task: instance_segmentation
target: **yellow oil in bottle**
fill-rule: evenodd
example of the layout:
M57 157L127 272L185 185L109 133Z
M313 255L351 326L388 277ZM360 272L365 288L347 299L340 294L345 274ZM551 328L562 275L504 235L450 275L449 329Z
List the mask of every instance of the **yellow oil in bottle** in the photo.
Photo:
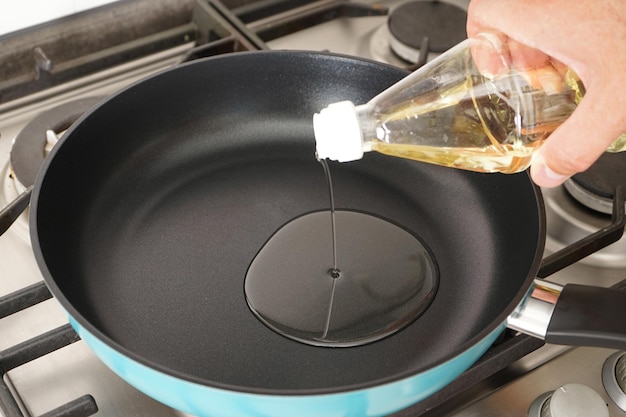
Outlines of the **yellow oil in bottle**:
M568 68L560 83L551 86L550 91L536 88L529 79L533 75L513 73L498 85L475 72L458 81L440 85L436 91L429 91L378 114L379 126L375 132L376 137L368 139L371 149L381 153L451 167L481 172L517 173L524 170L531 164L533 155L553 131L573 112L585 93L584 85L573 71ZM622 135L606 151L617 152L626 149L626 135Z
M498 94L496 88L489 89L488 81L479 76L468 76L460 82L448 84L445 90L439 89L437 99L433 100L431 91L429 97L417 97L378 116L380 124L375 133L376 138L370 138L371 149L384 154L402 157L435 164L481 172L513 173L522 171L530 165L534 152L560 123L575 107L575 92L570 89L552 97L528 95L525 99L532 111L520 116L519 109L513 108L508 98ZM553 107L546 112L546 104Z
M523 171L531 164L534 154L556 128L569 118L586 93L583 84L572 70L552 59L541 60L534 65L528 63L512 61L498 42L486 41L475 39L460 44L384 91L365 104L355 106L350 102L339 102L330 105L314 117L318 156L344 162L361 158L364 152L373 151L445 166L483 172L513 173ZM472 52L473 46L481 46L492 52L489 56L501 64L490 69L481 59L480 71ZM618 152L626 149L626 135L621 135L606 151ZM477 56L484 58L479 47Z
M480 148L470 148L423 146L376 143L373 149L381 153L445 166L480 172L490 172L513 173L522 171L529 166L533 153L533 146L519 149L515 149L508 144L503 151L502 146L488 146Z

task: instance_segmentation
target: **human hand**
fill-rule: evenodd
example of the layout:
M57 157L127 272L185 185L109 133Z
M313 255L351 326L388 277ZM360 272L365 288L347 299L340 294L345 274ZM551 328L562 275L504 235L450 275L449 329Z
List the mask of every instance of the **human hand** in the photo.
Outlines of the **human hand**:
M574 70L581 79L586 89L586 95L569 119L553 132L537 154L531 167L531 176L538 185L548 187L558 186L572 175L588 168L620 134L626 132L626 95L620 92L626 85L626 3L622 0L582 0L573 2L568 0L472 0L469 7L467 29L469 38L483 32L495 32L505 37L508 44L520 46L519 55L526 59L538 61L552 57ZM536 50L529 52L523 53L526 46Z

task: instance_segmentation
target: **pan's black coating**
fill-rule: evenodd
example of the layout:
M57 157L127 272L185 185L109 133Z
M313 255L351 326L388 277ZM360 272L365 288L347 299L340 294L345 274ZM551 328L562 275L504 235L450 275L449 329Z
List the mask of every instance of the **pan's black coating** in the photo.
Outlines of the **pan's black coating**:
M422 317L399 333L375 343L356 348L329 348L308 346L283 337L268 329L247 309L242 283L250 262L264 243L279 227L301 214L329 208L323 169L315 159L312 114L333 101L348 99L360 104L407 74L391 66L325 54L297 52L261 52L230 55L185 65L136 84L108 100L73 126L44 165L34 193L35 214L31 229L38 259L53 294L81 325L128 357L180 378L234 390L294 394L317 393L371 386L418 373L466 350L498 326L521 299L535 274L543 247L543 214L541 200L527 175L478 174L372 154L357 162L331 165L337 209L354 209L386 218L420 236L433 253L440 270L440 286L434 302Z

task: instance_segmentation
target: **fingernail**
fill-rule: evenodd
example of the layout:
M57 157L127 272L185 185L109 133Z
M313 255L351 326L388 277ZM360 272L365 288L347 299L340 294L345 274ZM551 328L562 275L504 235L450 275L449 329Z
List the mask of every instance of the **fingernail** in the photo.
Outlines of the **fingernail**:
M560 174L552 170L546 163L541 154L536 154L530 169L532 179L537 185L550 188L559 186L570 177L568 176Z

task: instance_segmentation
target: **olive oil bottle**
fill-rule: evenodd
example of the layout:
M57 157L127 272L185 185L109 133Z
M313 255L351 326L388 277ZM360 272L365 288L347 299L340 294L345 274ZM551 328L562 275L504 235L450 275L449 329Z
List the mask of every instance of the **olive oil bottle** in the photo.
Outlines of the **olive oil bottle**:
M520 53L519 47L513 48L494 34L486 34L464 41L373 98L370 102L358 106L346 101L332 104L313 116L318 158L345 161L360 159L364 152L373 151L435 164L481 172L515 173L525 170L530 164L534 153L557 127L571 115L584 95L584 87L575 73L554 59L536 54ZM622 135L608 150L614 152L626 149L626 135Z

